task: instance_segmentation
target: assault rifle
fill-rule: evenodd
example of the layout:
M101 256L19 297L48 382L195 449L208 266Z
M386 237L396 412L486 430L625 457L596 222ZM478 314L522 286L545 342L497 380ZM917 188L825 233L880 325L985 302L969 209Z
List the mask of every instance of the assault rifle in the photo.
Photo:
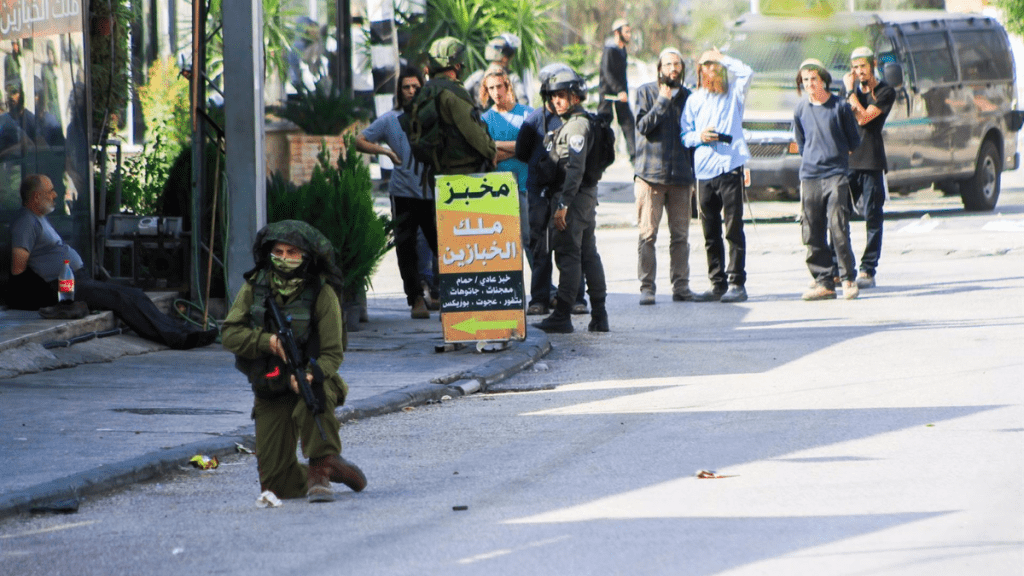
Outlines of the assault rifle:
M271 313L271 318L276 328L276 334L285 353L287 368L286 378L292 375L296 378L301 395L307 407L312 414L322 440L327 440L327 436L322 425L321 416L325 410L324 404L314 392L311 385L306 377L306 373L300 363L302 356L291 328L291 316L283 316L272 294L266 298L267 307ZM314 382L319 381L322 385L323 375L315 359L311 358L308 363L314 374Z

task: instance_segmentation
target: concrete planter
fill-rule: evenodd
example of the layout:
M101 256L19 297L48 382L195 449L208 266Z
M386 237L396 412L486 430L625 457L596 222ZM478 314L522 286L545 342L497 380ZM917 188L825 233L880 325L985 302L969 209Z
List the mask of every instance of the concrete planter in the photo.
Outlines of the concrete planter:
M311 177L313 169L317 162L322 143L326 143L333 164L345 154L344 135L348 133L356 133L366 126L366 122L358 122L351 125L339 135L312 135L304 133L293 124L285 121L268 124L266 131L265 153L268 173L280 172L291 182L297 184L308 182Z

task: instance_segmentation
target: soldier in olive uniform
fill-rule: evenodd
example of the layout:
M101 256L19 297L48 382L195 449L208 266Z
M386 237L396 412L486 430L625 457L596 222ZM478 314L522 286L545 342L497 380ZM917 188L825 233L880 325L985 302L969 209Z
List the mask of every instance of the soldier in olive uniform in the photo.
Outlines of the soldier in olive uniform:
M585 272L592 309L588 330L594 332L609 332L609 327L606 307L606 286L604 270L596 245L595 231L596 227L597 181L586 174L587 155L593 143L590 118L580 105L586 99L586 83L575 71L568 69L555 73L549 81L551 101L556 113L563 119L563 126L555 132L549 134L545 143L551 161L557 165L556 173L560 182L551 187L556 192L552 202L555 208L552 220L555 230L553 241L556 264L560 273L555 309L551 315L535 326L547 332L570 333L574 330L571 320L571 309L579 288L581 275Z
M246 283L239 292L223 326L223 346L236 355L236 367L247 375L256 396L252 416L256 424L256 450L261 488L283 498L307 497L310 502L332 501L334 497L330 482L341 482L357 492L366 487L366 477L358 467L340 456L339 424L334 413L335 407L344 403L348 388L337 372L343 359L343 337L340 304L337 294L341 287L341 277L330 242L316 229L303 221L287 220L267 225L258 233L253 248L256 267L245 274ZM295 376L286 377L284 348L269 319L267 298L274 298L283 315L292 316L292 330L303 358L298 361L307 365L305 376L325 410L320 416L326 438L322 438L313 416L301 398ZM297 442L301 439L303 453L309 460L308 467L299 463L296 454Z
M463 67L464 45L454 37L444 37L432 43L428 52L430 79L423 87L412 103L410 109L429 109L418 103L434 100L443 144L439 149L431 151L432 155L428 166L436 174L469 174L491 170L495 164L497 152L496 146L480 116L480 111L475 102L459 80Z

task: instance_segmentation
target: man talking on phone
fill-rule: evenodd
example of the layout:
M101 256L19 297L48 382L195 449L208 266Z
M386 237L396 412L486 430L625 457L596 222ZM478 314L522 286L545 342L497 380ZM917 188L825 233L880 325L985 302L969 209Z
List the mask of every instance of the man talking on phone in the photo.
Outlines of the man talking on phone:
M702 294L696 295L695 300L734 303L746 301L745 279L745 238L743 227L744 165L750 154L743 136L742 123L745 99L753 69L737 59L723 55L717 48L703 52L698 60L698 88L686 101L681 121L682 140L685 146L694 149L694 167L697 183L698 209L703 229L711 287ZM726 268L722 228L724 222L725 238L729 244L729 260Z
M682 54L674 48L665 48L658 58L658 81L644 84L637 89L636 104L636 145L634 191L639 232L638 249L638 277L641 294L639 304L655 305L656 257L655 245L662 214L667 214L669 233L670 278L673 301L688 301L694 299L689 284L689 247L688 240L692 190L694 181L690 150L680 141L680 118L690 90L682 85L685 68Z

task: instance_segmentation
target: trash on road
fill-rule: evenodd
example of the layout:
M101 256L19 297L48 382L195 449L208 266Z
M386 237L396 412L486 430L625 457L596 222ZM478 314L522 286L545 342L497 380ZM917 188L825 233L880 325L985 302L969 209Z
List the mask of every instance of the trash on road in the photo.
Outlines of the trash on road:
M255 454L254 450L248 448L241 444L236 442L235 444L237 452L245 454Z
M739 475L719 475L717 471L711 470L699 470L695 474L698 479L717 479L734 477Z
M452 507L453 511L464 511L468 510L468 506L466 505L457 505Z
M402 408L402 410L405 412L411 412L415 410L415 407L411 406L407 406Z
M256 501L256 506L260 508L267 508L269 507L274 508L283 506L282 501L271 491L267 490L262 493Z
M195 467L203 470L207 470L216 468L219 466L219 462L217 458L204 455L196 455L191 458L189 462Z

